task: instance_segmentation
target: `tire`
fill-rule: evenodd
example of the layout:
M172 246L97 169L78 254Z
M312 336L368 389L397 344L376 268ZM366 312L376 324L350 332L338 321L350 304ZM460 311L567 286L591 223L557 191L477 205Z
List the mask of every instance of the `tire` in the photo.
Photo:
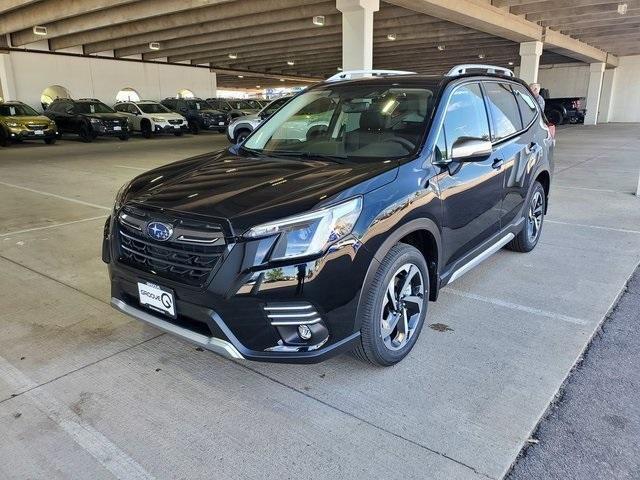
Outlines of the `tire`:
M44 140L45 144L50 145L52 145L56 143L57 139L54 137L52 137Z
M93 133L88 126L83 124L80 128L79 134L81 139L84 143L88 143L92 142L95 138L94 134Z
M12 144L7 134L4 129L0 126L0 147L8 147Z
M178 137L184 136L183 135L184 132L180 131L178 132L174 132L174 135Z
M220 133L225 133L226 128L219 128L217 131Z
M546 195L543 186L537 180L534 184L526 204L524 215L524 225L519 234L510 242L505 246L510 250L524 253L532 251L538 243L542 230L546 208Z
M151 127L151 123L147 120L143 120L141 124L141 130L143 137L148 139L153 137L153 131Z
M129 134L124 134L126 135L120 135L118 138L122 141L128 141L130 137Z
M251 130L247 129L241 129L235 133L235 143L238 144L242 143L251 132Z
M378 366L390 366L402 360L411 351L417 340L426 318L429 294L429 275L426 260L420 251L410 245L399 243L392 247L381 263L370 287L365 293L361 313L361 339L354 351L355 356ZM409 276L411 294L399 291ZM391 291L395 298L396 309L392 308ZM399 312L404 311L406 316L393 311ZM405 301L409 297L413 301ZM407 322L403 322L403 318L407 318ZM397 325L393 328L393 320Z
M200 133L200 129L199 125L195 122L190 122L189 125L189 129L192 134L197 135Z
M547 117L549 121L550 122L555 125L562 125L564 121L564 117L561 111L555 109L550 111Z

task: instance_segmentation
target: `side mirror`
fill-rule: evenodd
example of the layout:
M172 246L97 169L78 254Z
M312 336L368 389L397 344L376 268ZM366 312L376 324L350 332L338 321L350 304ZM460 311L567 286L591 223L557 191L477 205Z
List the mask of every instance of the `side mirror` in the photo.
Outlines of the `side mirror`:
M493 151L492 143L485 139L469 137L460 137L453 145L451 149L451 159L458 162L473 161L479 159L488 157Z

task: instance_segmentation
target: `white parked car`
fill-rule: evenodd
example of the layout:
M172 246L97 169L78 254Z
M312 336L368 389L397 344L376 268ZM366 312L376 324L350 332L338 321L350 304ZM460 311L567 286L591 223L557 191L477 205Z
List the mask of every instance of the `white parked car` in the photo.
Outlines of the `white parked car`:
M243 116L237 118L230 123L227 129L227 137L230 142L235 143L242 143L246 138L258 125L292 98L291 96L285 96L274 100L265 106L262 110L257 113Z
M183 116L170 110L160 103L153 101L141 101L135 102L130 101L118 103L113 107L116 111L127 116L133 126L134 132L141 132L145 138L149 138L158 133L172 133L177 136L181 136L184 132L188 131L188 122Z

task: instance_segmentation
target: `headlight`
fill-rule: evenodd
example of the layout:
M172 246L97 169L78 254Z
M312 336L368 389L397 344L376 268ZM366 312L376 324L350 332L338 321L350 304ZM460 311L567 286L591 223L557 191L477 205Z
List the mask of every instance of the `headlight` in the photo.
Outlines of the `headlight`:
M152 117L151 120L155 122L164 122L165 120L165 119L157 117Z
M113 209L114 213L118 211L122 205L127 190L130 184L130 182L128 182L123 185L120 188L116 194Z
M90 122L95 125L99 125L103 123L102 122L100 119L94 118L90 118Z
M21 126L21 124L17 122L7 122L8 127L13 128L17 128Z
M254 227L244 234L245 238L256 238L278 234L284 236L284 246L276 249L271 260L285 259L313 255L321 253L330 245L350 234L362 210L362 199L358 197L342 203L305 214L288 218Z

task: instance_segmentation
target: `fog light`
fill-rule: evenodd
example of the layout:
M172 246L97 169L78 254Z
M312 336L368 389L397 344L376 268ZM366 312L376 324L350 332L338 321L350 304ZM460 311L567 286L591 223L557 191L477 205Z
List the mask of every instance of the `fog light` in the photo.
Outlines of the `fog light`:
M311 338L312 334L311 329L306 325L302 325L298 326L298 333L301 339L304 340L308 340Z

